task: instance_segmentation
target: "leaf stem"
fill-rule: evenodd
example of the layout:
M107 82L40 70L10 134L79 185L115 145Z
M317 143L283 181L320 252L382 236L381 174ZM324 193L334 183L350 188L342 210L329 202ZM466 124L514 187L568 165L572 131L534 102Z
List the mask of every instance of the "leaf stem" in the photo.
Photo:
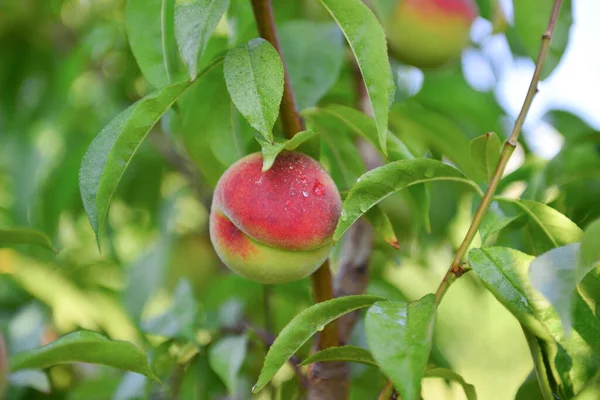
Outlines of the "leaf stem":
M499 183L502 177L509 160L517 145L522 128L534 98L538 91L537 87L542 73L543 66L548 54L552 37L563 0L555 0L549 23L547 28L542 37L540 49L536 62L535 70L526 95L524 102L509 139L505 142L500 159L488 188L475 214L469 229L454 258L450 267L439 286L435 294L438 305L451 284L462 275L465 271L462 266L464 258L490 206Z
M291 85L285 61L280 46L278 39L271 0L251 0L253 11L260 36L271 43L278 52L282 61L284 68L284 91L280 109L280 113L284 132L287 137L291 138L297 133L304 130L304 124L297 110L294 94ZM327 260L311 277L315 303L331 299L333 297L332 280L332 276ZM333 322L326 326L319 336L318 348L323 349L338 345L339 341L336 324Z

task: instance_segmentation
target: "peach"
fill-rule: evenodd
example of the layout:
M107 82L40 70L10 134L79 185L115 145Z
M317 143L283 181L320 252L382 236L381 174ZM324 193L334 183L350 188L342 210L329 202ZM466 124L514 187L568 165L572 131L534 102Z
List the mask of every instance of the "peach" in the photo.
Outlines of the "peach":
M439 67L450 62L458 57L463 49L468 45L470 28L479 12L474 0L398 0L390 14L381 18L386 32L390 52L392 56L405 63L421 68L432 68Z
M332 236L341 213L341 199L333 180L317 161L304 154L286 151L278 155L272 167L266 172L261 172L263 160L262 153L251 154L231 165L218 181L214 194L210 218L210 236L214 247L221 260L233 271L249 279L266 284L285 283L303 278L311 274L325 261L333 245Z

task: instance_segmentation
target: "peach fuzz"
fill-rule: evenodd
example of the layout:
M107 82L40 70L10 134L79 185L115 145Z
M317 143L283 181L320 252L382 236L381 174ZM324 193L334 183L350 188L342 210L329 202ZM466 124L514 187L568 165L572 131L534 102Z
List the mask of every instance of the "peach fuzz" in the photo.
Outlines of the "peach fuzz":
M405 63L422 68L433 68L442 66L457 58L469 42L470 27L478 14L478 9L474 0L399 0L394 8L391 14L382 18L387 35L390 52L394 57Z
M327 258L332 246L332 236L341 213L341 199L333 180L318 162L306 155L295 152L282 152L276 159L272 167L266 172L261 172L263 160L262 154L256 153L246 156L229 167L219 180L213 196L210 219L210 234L213 245L221 260L233 271L249 279L266 284L283 283L301 279L313 273Z

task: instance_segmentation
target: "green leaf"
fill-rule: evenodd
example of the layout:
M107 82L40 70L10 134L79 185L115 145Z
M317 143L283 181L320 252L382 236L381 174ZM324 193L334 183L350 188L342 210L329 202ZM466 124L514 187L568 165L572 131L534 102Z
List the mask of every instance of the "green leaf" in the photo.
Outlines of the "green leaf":
M367 310L365 325L368 345L375 359L384 373L388 376L404 400L416 400L420 398L421 390L421 381L425 373L431 349L431 343L436 312L436 305L435 296L429 294L417 301L409 303L392 301L385 301L376 303Z
M368 307L377 301L385 300L379 296L356 295L337 298L316 304L303 311L295 317L290 322L280 333L267 353L259 378L252 391L255 393L262 389L293 354L316 333L321 330L330 322L345 314L358 309Z
M339 124L338 120L324 113L305 114L305 121L307 126L311 129L319 133L321 138L320 147L319 161L327 169L334 180L339 190L349 190L359 176L365 172L366 168L351 134L345 126Z
M445 116L428 108L423 107L410 101L393 104L390 116L391 130L410 147L410 142L422 142L446 156L462 171L470 177L474 169L469 150L469 142L462 129L457 123Z
M590 381L582 391L578 393L576 397L572 400L597 400L600 396L600 370Z
M471 157L476 168L485 182L490 183L491 180L499 161L502 146L502 142L495 132L491 132L473 139L470 144Z
M105 365L127 371L137 372L154 380L158 380L148 363L146 354L141 350L129 342L111 340L100 334L92 331L80 330L66 335L45 346L16 354L12 357L10 365L11 371L16 371L26 369L41 369L50 367L55 365L80 362Z
M360 111L343 105L329 105L325 107L308 109L303 112L304 117L313 118L326 115L335 118L335 120L344 125L354 134L365 139L371 143L374 147L378 148L379 139L376 125L374 120ZM387 134L387 141L388 159L391 161L396 161L414 158L406 146L395 135Z
M389 195L416 184L443 180L463 182L470 185L479 190L477 185L454 167L433 159L413 159L393 162L369 171L360 177L344 201L341 217L334 234L334 240L338 240L351 225L366 212Z
M388 243L394 248L399 249L399 244L391 222L387 215L380 207L376 205L369 210L365 215L368 220L374 228L377 233Z
M541 0L532 0L528 1L520 1L514 2L514 29L527 53L534 61L536 60L540 49L542 34L546 31L550 17L553 5L553 1ZM547 78L550 74L559 63L566 48L569 38L569 32L573 21L571 0L566 0L561 8L547 58L542 71L542 79Z
M228 91L234 104L240 112L257 131L269 142L273 141L272 129L279 113L279 108L283 93L284 77L283 65L278 53L270 43L260 37L247 43L229 50L225 58L224 73Z
M333 347L315 353L306 358L300 365L304 366L312 363L321 362L330 362L334 361L351 362L361 363L361 364L377 366L376 362L369 351L363 348L349 345L345 346Z
M237 383L238 374L246 356L247 346L247 335L241 335L239 336L222 338L216 343L209 348L209 363L211 367L217 374L225 384L231 394L235 396L237 389L236 385Z
M214 187L220 177L229 166L247 154L246 148L247 144L254 141L254 136L250 131L251 129L239 114L233 105L228 94L223 73L223 59L219 59L215 64L182 95L178 102L181 116L181 134L187 151L209 185ZM248 132L242 131L238 120L248 128Z
M442 378L458 382L463 388L468 400L477 400L476 390L474 386L466 382L462 376L456 373L451 370L444 368L431 368L426 370L425 377L433 377Z
M9 229L0 229L0 247L4 246L25 245L33 245L43 247L56 253L57 252L54 248L50 239L43 233L35 230L24 228L13 228Z
M173 104L190 84L186 82L171 85L152 93L132 105L113 119L98 135L91 143L83 158L79 175L80 190L84 206L100 246L100 237L112 198L128 164L146 136L158 120Z
M535 258L530 265L529 275L532 285L548 299L558 313L566 333L569 333L571 326L571 315L573 307L572 299L577 283L575 273L577 265L580 247L580 243L574 243L568 245L556 248Z
M263 163L262 171L264 172L270 169L278 155L284 150L293 150L316 135L316 132L309 129L295 134L294 137L288 140L277 140L272 144L268 142L262 141L260 143L262 147Z
M577 281L579 282L592 270L600 265L600 220L596 220L587 227L581 239L581 248L579 260L575 273L576 273Z
M344 46L342 34L337 26L332 23L321 23L305 20L285 22L278 30L278 34L284 59L299 111L316 105L319 101L329 90L336 81L341 69L344 58Z
M126 6L125 23L129 42L137 62L145 78L156 88L162 88L176 81L172 55L176 55L176 47L173 24L174 0L127 0Z
M521 216L522 212L514 216L507 216L503 214L499 207L491 207L490 209L484 218L480 227L479 232L481 236L482 243L486 245L490 244L491 237L495 234L499 232Z
M174 16L175 20L175 35L181 55L188 69L189 76L192 80L196 78L198 70L198 63L205 50L207 42L218 23L229 6L229 0L176 0Z
M306 117L313 118L326 115L332 117L350 129L356 136L364 138L368 141L376 148L378 148L378 135L375 121L371 118L358 110L346 106L338 105L329 105L322 108L315 108L307 110L302 114ZM413 197L420 216L427 230L429 230L429 207L430 203L427 188L424 184L408 188L410 193ZM388 159L391 161L397 161L414 158L404 143L393 134L388 134L387 139Z
M555 365L551 365L555 381L561 382L560 390L572 397L600 366L600 360L593 356L593 352L583 336L590 338L585 330L589 328L574 324L572 333L566 338L559 316L548 301L534 288L529 280L528 271L533 257L512 249L500 247L489 247L480 249L474 249L469 252L468 262L487 288L521 323L527 331L531 332L540 339L545 353Z
M530 218L531 223L538 228L540 233L534 235L534 246L537 253L542 253L552 248L580 241L583 234L583 232L577 225L564 215L549 206L545 204L529 200L515 200L503 198L497 198L496 200L513 204Z
M389 108L393 100L395 85L391 73L384 30L371 10L360 0L320 0L335 20L342 30L355 56L363 77L371 103L377 127L380 148L387 156L387 142L388 120Z

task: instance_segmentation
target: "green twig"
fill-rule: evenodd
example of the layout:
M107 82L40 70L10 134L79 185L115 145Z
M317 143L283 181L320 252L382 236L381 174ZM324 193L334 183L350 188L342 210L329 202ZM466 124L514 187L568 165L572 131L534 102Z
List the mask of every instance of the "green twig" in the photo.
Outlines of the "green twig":
M535 70L526 96L524 102L509 139L505 142L498 165L488 188L475 214L470 227L454 258L450 267L443 279L436 292L436 298L438 305L451 284L465 272L461 265L466 254L490 206L495 192L502 177L509 160L516 147L522 128L534 98L538 90L537 86L539 82L544 64L548 54L553 33L554 32L560 8L562 4L562 0L555 0L552 12L548 26L542 37L540 50L537 58Z

